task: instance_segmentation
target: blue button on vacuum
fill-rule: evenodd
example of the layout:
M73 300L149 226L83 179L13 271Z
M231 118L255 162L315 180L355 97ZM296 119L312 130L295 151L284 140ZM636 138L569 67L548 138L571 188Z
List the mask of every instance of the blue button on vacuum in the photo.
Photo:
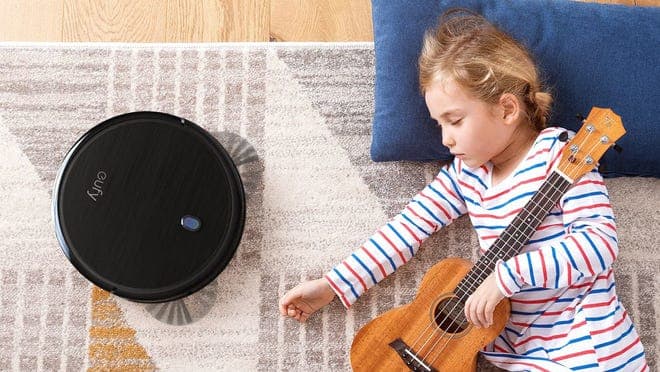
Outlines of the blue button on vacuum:
M193 232L198 231L201 227L201 220L197 217L189 215L188 215L181 217L181 226L185 229Z

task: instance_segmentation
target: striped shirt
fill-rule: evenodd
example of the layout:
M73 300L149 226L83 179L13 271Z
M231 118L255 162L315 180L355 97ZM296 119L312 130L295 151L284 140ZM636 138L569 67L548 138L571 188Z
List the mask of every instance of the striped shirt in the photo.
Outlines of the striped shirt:
M502 333L482 351L491 363L507 370L558 371L567 370L596 371L648 371L642 344L629 316L616 295L612 264L618 253L616 226L607 191L600 174L594 170L577 181L553 208L518 255L506 261L497 262L495 273L499 288L511 302L511 315ZM549 174L557 165L564 145L558 138L565 129L549 127L540 133L524 159L507 179L491 187L492 164L488 163L476 169L466 168L460 159L455 159L450 167L441 169L436 178L410 201L403 211L382 227L357 250L326 274L325 278L347 308L364 292L411 259L425 239L460 216L467 213L477 233L482 254L489 248L539 188Z

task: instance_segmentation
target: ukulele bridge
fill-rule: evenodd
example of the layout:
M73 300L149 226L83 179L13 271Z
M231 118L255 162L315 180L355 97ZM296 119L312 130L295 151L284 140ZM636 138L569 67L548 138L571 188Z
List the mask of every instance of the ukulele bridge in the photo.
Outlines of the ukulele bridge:
M415 352L399 338L396 339L388 345L393 348L401 358L406 365L411 371L422 372L438 372L437 370L417 356Z

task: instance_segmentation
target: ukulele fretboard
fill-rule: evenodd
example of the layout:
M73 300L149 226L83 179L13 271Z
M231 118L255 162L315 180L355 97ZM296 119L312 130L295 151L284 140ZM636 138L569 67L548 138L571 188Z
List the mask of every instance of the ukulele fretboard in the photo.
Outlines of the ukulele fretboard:
M551 210L570 187L573 183L556 171L553 171L540 188L527 203L510 224L501 234L493 244L477 262L461 281L456 288L455 294L464 302L493 271L498 260L508 260L519 253Z

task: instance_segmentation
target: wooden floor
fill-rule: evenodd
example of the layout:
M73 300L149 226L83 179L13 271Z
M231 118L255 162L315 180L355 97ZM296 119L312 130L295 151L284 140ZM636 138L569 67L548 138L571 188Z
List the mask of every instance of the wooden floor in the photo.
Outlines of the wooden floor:
M0 41L66 41L181 42L266 41L373 41L370 0L0 0ZM606 3L621 3L631 5L660 5L660 0L597 0Z

